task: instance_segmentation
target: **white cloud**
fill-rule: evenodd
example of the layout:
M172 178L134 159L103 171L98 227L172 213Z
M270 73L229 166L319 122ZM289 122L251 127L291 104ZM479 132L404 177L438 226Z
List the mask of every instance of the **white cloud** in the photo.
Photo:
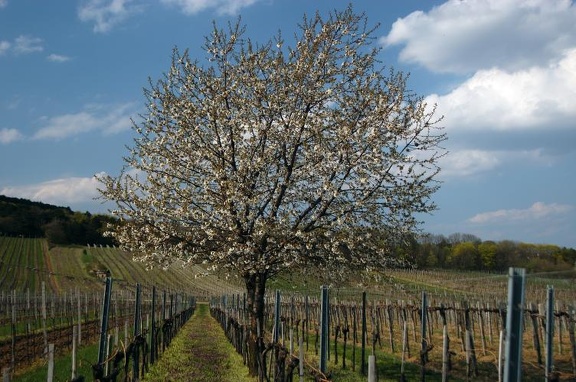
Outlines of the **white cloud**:
M514 71L537 65L545 65L554 60L566 49L576 45L576 6L569 0L449 0L427 12L417 11L395 22L387 36L380 40L385 46L402 45L400 60L420 64L432 71L439 72L470 73L483 68L498 67Z
M0 129L0 143L3 144L7 144L23 139L23 136L18 130L14 129Z
M40 38L22 35L19 35L15 40L14 46L13 48L16 54L26 54L43 51L44 48L41 44L43 40Z
M129 103L120 105L111 108L100 105L93 106L84 111L73 114L68 114L52 117L48 119L46 125L36 132L33 137L35 139L62 139L93 131L99 130L104 134L113 134L128 130L131 126L130 116L135 112L133 104Z
M62 63L70 60L70 57L62 55L55 54L51 54L47 56L47 59L52 62Z
M105 33L111 30L112 28L126 19L130 16L141 11L140 7L129 4L134 0L87 0L78 8L78 15L81 21L88 22L94 22L94 26L93 31L99 33Z
M473 150L461 150L449 153L448 155L441 159L440 166L442 170L440 174L441 179L442 178L470 176L480 173L489 171L497 167L501 162L498 156L494 152L471 149Z
M6 0L0 0L0 8L1 8L5 7L8 3L8 1Z
M499 224L520 221L524 222L534 220L557 216L566 214L574 210L574 206L570 205L553 203L551 204L546 204L542 202L536 202L533 205L526 209L503 209L495 211L480 213L467 220L468 222L478 224L498 223Z
M550 154L541 149L523 150L525 149L511 150L498 150L494 149L488 150L483 150L471 148L457 148L450 151L445 157L441 158L439 164L441 168L440 179L471 177L483 174L489 174L495 170L509 164L518 164L550 167L554 165L558 159L554 153Z
M430 104L438 103L438 114L446 116L443 122L448 128L461 129L518 130L522 129L573 128L573 122L576 117L576 98L573 93L576 88L576 48L566 52L559 62L543 67L536 67L512 73L497 69L479 71L472 77L448 94L442 96L434 94L427 97L426 102Z
M11 46L11 44L7 41L0 41L0 56L4 54L8 51Z
M94 198L99 195L97 189L102 186L95 176L93 177L72 177L53 180L32 185L13 187L5 187L0 190L0 194L15 197L28 199L56 205L67 206L71 204L86 203L92 203Z
M23 35L19 35L13 42L6 41L4 40L0 41L0 56L5 54L10 51L18 55L23 54L28 54L36 52L40 52L44 50L44 48L42 45L43 39L36 37Z
M234 15L238 13L240 9L247 7L257 2L259 0L160 0L164 3L175 6L180 8L183 13L190 15L196 14L210 8L215 8L218 14L230 15Z

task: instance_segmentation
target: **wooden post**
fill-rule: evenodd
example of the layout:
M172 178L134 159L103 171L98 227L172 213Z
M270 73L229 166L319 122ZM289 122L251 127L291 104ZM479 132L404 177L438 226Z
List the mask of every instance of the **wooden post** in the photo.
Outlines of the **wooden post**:
M280 307L281 309L280 302L280 291L276 289L275 309L274 324L273 339L273 343L275 344L279 343L280 333Z
M408 358L412 357L411 356L409 339L408 330L409 321L408 320L408 315L406 305L404 300L401 301L402 308L401 313L402 321L404 322L406 329L406 334L405 332L406 339L403 345L404 347L405 345L405 349ZM399 318L398 321L400 321Z
M82 340L82 328L81 307L81 296L79 288L77 288L77 322L78 330L77 328L78 341L78 345L82 344L81 338Z
M366 308L366 293L364 290L362 297L362 326L361 330L362 334L361 343L361 374L366 375L366 346L367 327Z
M503 368L505 348L505 330L501 330L500 333L499 338L498 359L498 364L497 362L498 370L498 382L502 382L503 380Z
M488 336L490 344L493 344L493 336L492 317L492 313L490 310L490 305L489 301L486 305L487 314L488 322Z
M482 353L484 357L486 354L486 342L484 324L484 306L479 303L478 301L477 306L477 312L479 317L480 335L482 343Z
M303 343L303 339L302 335L299 339L299 378L300 382L304 382L304 350Z
M536 352L538 365L543 365L541 354L540 338L539 331L538 316L539 312L534 303L530 303L530 316L532 325L533 333L533 346Z
M368 358L368 382L376 382L377 380L376 366L375 357L374 355L370 355Z
M349 337L349 330L350 330L349 326L348 309L349 305L342 306L344 319L343 334L343 347L342 368L346 370L346 357L347 345L347 341Z
M447 326L448 325L444 324L443 329L443 339L442 362L442 382L444 382L448 381L449 361L450 354L449 353L449 339L447 330Z
M157 334L156 331L156 288L157 287L153 286L152 293L152 314L150 342L150 364L154 364L157 356L156 339Z
M106 376L110 374L110 363L108 360L112 351L113 343L112 344L113 338L112 334L108 334L107 337L106 347L105 362L105 367L104 369L105 371L104 375Z
M45 356L47 356L48 346L48 339L46 323L47 318L46 299L46 290L45 283L46 282L42 281L42 324L43 330L44 346L44 350Z
M467 302L465 304L465 339L466 345L467 363L468 369L467 374L470 378L472 375L476 377L478 376L477 362L474 342L472 333L473 331L471 320L470 309Z
M170 307L169 311L170 316L168 316L172 319L174 315L175 310L174 301L174 294L170 294ZM226 307L224 307L224 312L226 312Z
M421 365L421 381L424 382L425 380L425 368L427 361L427 343L426 336L427 330L426 326L427 310L427 299L426 292L422 290L421 315L421 351L420 355Z
M572 372L576 376L576 337L575 332L576 308L572 306L568 310L568 314L565 318L567 324L567 328L569 336L571 350Z
M47 382L53 382L54 372L54 344L49 344L48 347L48 367L47 378Z
M289 354L292 355L294 351L294 329L291 327L290 326L289 333Z
M353 328L352 353L352 371L356 370L356 355L357 333L357 307L355 303L352 309L352 320Z
M141 320L141 287L139 283L136 286L135 307L134 320L133 333L134 337L134 341L136 341L138 336L141 334L140 328ZM138 382L140 377L139 360L139 351L138 346L134 346L133 371L133 382Z
M9 367L4 367L2 371L3 371L3 382L10 382L11 380L11 372Z
M127 345L129 341L129 336L128 331L129 323L127 319L124 322L124 341Z
M401 375L400 379L402 382L406 381L405 372L405 361L407 352L408 344L408 336L407 325L407 321L403 322L402 346L401 367Z
M14 289L11 294L11 369L15 371L16 347L16 292Z
M166 305L167 295L166 290L163 291L162 306L162 311L161 315L162 319L162 323L164 324L166 319ZM166 338L165 334L166 334L164 330L163 329L161 333L162 335L162 352L166 351L165 350L166 344Z
M390 343L391 352L394 353L395 351L394 341L393 320L393 316L392 307L387 301L386 309L386 313L388 320ZM405 321L404 323L404 328L405 326Z
M309 332L308 334L309 328L309 321L310 317L309 306L309 297L307 294L305 297L305 326L303 323L303 330L305 333L306 347L306 351L308 351L309 345Z
M319 367L321 372L325 374L327 370L327 363L328 341L328 321L329 317L328 306L328 292L327 288L324 284L321 288L321 302L320 337L320 361Z
M547 289L546 323L545 329L546 331L546 339L545 344L546 348L545 379L547 381L551 380L551 376L553 367L553 349L554 327L554 287L550 285Z
M78 330L76 326L73 326L72 329L73 329L72 340L72 345L71 366L71 380L75 380L77 371L76 367L77 343L78 334Z
M556 333L558 333L558 351L561 356L563 353L563 335L564 323L561 316L559 317L558 318L558 324L557 328ZM556 307L556 311L560 312L560 307L559 307L557 302L555 303Z

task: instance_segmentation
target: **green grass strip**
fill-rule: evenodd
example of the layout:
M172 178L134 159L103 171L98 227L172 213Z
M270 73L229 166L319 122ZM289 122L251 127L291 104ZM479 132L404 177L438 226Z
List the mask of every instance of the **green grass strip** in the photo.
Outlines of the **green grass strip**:
M86 381L92 381L92 364L97 363L99 347L97 343L92 345L79 349L77 355L77 371L76 376L80 375L84 376ZM13 379L14 382L32 382L45 381L47 380L48 368L46 361L40 361L38 366L28 369L25 373L15 376ZM69 381L71 378L71 354L61 357L56 357L54 365L54 381Z
M227 339L223 331L215 319L210 316L208 304L198 304L195 314L182 328L167 350L161 355L161 359L151 367L143 382L186 381L253 382L257 380L248 376L248 370L241 357Z

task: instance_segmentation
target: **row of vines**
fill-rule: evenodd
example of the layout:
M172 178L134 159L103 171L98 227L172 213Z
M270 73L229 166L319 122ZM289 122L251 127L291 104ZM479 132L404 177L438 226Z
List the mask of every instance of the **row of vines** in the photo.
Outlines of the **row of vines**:
M133 285L139 283L143 286L174 290L181 290L205 298L210 295L229 292L238 290L238 286L199 266L184 266L184 264L175 263L167 269L155 269L147 270L145 264L133 261L132 255L115 247L96 245L60 247L50 247L45 239L0 236L0 291L8 292L12 291L38 293L43 283L49 292L63 294L70 290L91 291L100 286L107 275L111 275L118 283Z
M39 239L27 239L15 237L6 237L0 236L0 290L13 290L18 289L23 290L30 289L34 290L39 288L42 282L47 282L49 277L49 272L35 272L38 270L50 269L43 254L47 251L47 245L45 240Z
M133 261L131 255L115 247L95 245L62 247L50 247L45 239L0 236L0 368L5 376L14 376L40 362L47 362L52 347L57 355L69 354L74 347L92 346L103 338L103 314L107 308L106 352L105 360L93 360L96 371L103 375L117 369L121 357L125 366L134 356L126 354L127 349L141 347L139 353L143 363L150 362L152 345L165 347L177 329L191 313L190 298L184 296L206 299L209 295L239 291L238 286L230 283L198 266L191 267L175 264L168 270L157 269L146 270L144 264ZM107 279L114 280L114 290L107 305L103 295ZM135 372L124 370L120 374L127 376ZM137 315L139 324L135 324Z
M423 316L422 299L415 294L417 281L423 282L426 277L414 278L413 291L398 298L390 297L398 292L384 293L388 298L373 292L368 299L365 294L342 293L335 288L330 291L327 323L322 322L320 295L308 296L297 293L284 294L280 299L273 295L267 296L266 315L266 338L268 355L261 360L266 366L264 379L277 381L292 380L297 374L300 355L299 342L305 349L302 365L306 365L307 376L316 380L329 380L330 372L321 372L319 365L322 326L329 333L327 355L330 369L352 369L366 375L368 355L374 355L376 360L392 355L396 360L395 370L379 371L391 378L403 377L404 365L415 364L423 369L422 380L427 376L433 380L440 380L443 370L449 380L466 380L493 381L502 379L503 331L506 325L506 297L493 299L477 295L472 299L457 298L445 290L428 293L424 321ZM573 292L558 288L558 297L555 302L553 316L553 371L547 380L566 381L576 380L576 345L575 334L576 312L576 296ZM544 299L527 300L521 312L523 324L522 381L540 381L544 378L546 319ZM244 354L248 325L244 296L230 295L212 301L212 313L219 321L240 354ZM529 284L530 296L542 295Z
M132 361L125 354L127 348L135 348L136 344L146 346L139 354L146 355L151 348L150 344L156 343L156 353L167 346L175 332L192 313L195 301L193 297L182 292L160 290L144 287L138 284L129 286L119 283L106 299L106 283L102 282L100 287L90 292L73 291L61 294L48 293L44 287L39 294L20 294L15 291L8 293L0 293L0 370L8 370L10 375L15 375L39 360L46 358L50 343L54 345L56 355L68 354L75 348L91 345L104 339L106 343L106 358L93 361L93 370L103 375L108 369L108 361L116 361L116 368L121 358L124 363ZM106 324L103 328L104 317Z

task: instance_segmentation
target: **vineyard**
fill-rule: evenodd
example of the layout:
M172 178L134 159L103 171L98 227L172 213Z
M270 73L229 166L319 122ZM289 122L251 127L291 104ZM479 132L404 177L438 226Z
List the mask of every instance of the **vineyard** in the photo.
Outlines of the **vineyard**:
M267 367L264 373L272 380L294 379L300 373L308 380L327 380L342 370L351 369L366 376L368 355L374 355L377 365L392 355L396 360L378 369L379 376L385 380L445 380L442 373L451 380L502 381L504 344L503 339L507 316L507 275L418 271L390 271L377 285L364 285L365 293L356 288L328 288L327 315L323 316L320 289L315 293L304 294L300 291L271 294L267 297L266 321L267 345L262 361ZM525 291L525 303L520 312L523 324L521 373L523 381L539 381L545 378L546 357L551 354L551 370L546 381L576 381L576 285L571 278L548 278L556 274L528 276ZM244 355L247 350L242 340L246 337L248 315L242 295L227 295L212 300L212 313L218 320L239 353ZM555 297L549 326L547 322L546 308L548 287L553 287ZM422 377L412 374L408 379L403 373L408 364L420 366ZM328 372L321 372L319 364L323 356L327 358ZM321 355L322 331L326 332L326 353ZM550 345L546 343L547 327L552 327ZM300 364L304 366L304 372L297 370Z
M200 266L186 266L176 263L166 270L160 269L146 270L145 264L133 261L130 254L113 247L91 246L49 247L46 239L36 239L0 236L0 292L39 293L44 282L49 293L62 294L79 289L81 291L91 291L102 286L104 278L108 273L117 283L132 287L137 283L147 287L155 286L162 289L183 291L198 296L210 296L216 293L238 290L238 285L228 282L222 277L208 272Z
M495 381L499 378L502 344L502 331L506 323L506 314L508 275L470 272L390 270L383 274L327 287L328 315L322 314L321 279L298 273L279 276L269 282L267 300L265 337L268 344L265 362L268 378L275 379L280 372L285 379L297 378L300 358L305 380L334 377L350 371L358 375L366 374L368 356L374 355L380 380L398 380L411 369L410 380L419 380L418 370L422 369L428 380L439 381L445 367L451 380ZM102 246L50 247L44 239L0 237L0 369L16 377L39 360L45 360L51 343L57 354L69 354L75 346L87 347L105 339L107 354L91 361L95 365L102 363L102 376L115 372L128 376L139 372L131 370L135 364L146 370L153 356L150 349L154 346L157 355L168 346L173 327L182 325L184 317L189 317L191 299L211 300L211 310L240 354L244 352L248 317L242 287L199 266L185 267L176 264L167 270L146 270L143 264L132 261L131 256L117 248ZM544 379L547 287L554 287L553 342L554 381L576 381L576 343L574 336L576 297L576 285L573 272L528 275L525 287L525 303L523 309L523 381ZM128 370L128 357L124 357L125 364L114 364L114 356L139 346L141 351ZM321 353L322 333L327 333L327 354ZM320 372L318 364L324 355L329 372ZM102 318L107 309L108 324L102 337ZM105 301L108 279L113 285L109 301ZM428 303L424 309L422 301L424 294Z
M183 305L186 296L204 299L215 294L239 292L239 287L198 266L186 267L176 264L167 270L156 269L146 270L144 264L132 261L131 255L116 248L99 246L49 247L46 239L37 239L0 236L0 369L5 373L16 375L45 358L50 344L54 346L56 354L66 354L71 352L74 345L88 346L95 343L101 335L101 323L104 304L104 293L107 276L114 280L114 291L111 295L109 318L110 322L109 333L114 336L116 346L131 344L136 337L133 323L137 314L141 327L138 332L151 333L155 317L157 325L165 325L165 320L171 320L189 307ZM141 307L136 314L136 292L141 290ZM158 302L153 308L153 290L158 292Z

